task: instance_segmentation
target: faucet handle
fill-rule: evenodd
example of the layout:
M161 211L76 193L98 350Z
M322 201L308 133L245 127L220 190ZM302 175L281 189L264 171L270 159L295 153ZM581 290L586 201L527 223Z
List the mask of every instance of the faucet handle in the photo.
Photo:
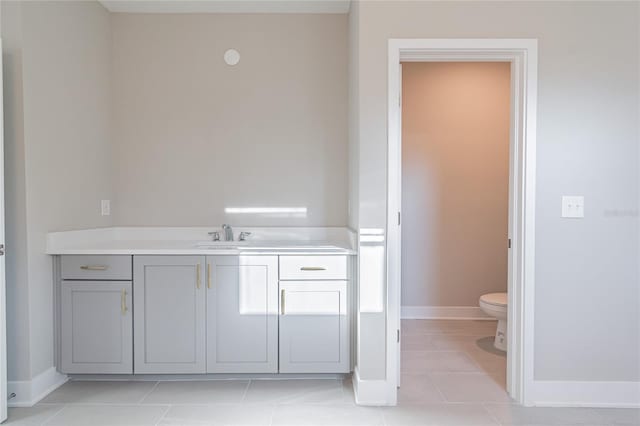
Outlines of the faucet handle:
M252 232L241 232L239 235L239 241L246 241L246 237L247 237L252 234L250 233Z
M217 231L211 231L213 232L208 232L208 236L209 234L211 236L213 241L219 241L220 239L220 233Z

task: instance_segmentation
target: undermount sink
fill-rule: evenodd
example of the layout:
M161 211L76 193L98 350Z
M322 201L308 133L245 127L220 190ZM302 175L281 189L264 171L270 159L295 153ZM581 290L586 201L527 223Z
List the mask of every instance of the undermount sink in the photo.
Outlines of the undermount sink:
M195 247L202 249L212 249L229 250L240 249L248 251L253 250L276 249L284 251L298 251L302 249L311 249L315 251L329 251L337 249L332 245L320 245L307 242L285 241L275 241L258 240L254 241L203 241L196 243Z
M196 247L200 248L223 249L234 249L240 247L244 247L249 245L249 241L203 241L196 243Z

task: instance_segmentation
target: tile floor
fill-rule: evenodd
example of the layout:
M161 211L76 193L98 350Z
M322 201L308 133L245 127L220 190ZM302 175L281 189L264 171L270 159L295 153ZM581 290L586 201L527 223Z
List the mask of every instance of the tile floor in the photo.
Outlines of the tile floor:
M34 407L10 409L8 425L116 426L161 425L187 426L194 425L290 425L294 426L313 425L339 426L460 425L478 426L485 425L640 425L640 410L626 409L528 408L514 405L504 390L506 357L491 346L496 323L488 321L464 321L404 320L403 324L402 377L398 406L385 408L361 407L354 405L351 380L320 379L310 380L237 380L138 382L68 382Z

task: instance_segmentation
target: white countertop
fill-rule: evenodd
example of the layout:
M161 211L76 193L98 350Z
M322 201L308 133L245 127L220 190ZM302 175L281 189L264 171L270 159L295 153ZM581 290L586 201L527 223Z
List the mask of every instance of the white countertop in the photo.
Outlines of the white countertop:
M201 246L212 240L208 231L221 231L217 228L148 228L118 227L81 230L49 233L47 237L47 254L56 255L72 254L99 255L236 255L297 254L315 255L356 254L354 234L346 228L233 228L236 239L240 232L251 232L247 242L218 242L216 247Z

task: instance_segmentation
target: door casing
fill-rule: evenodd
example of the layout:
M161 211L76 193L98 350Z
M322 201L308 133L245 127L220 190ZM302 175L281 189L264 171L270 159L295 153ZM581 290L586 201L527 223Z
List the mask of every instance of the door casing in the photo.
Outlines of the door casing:
M509 237L511 241L508 262L508 334L507 391L514 400L523 405L532 405L534 353L534 337L535 197L537 78L537 39L390 39L388 45L388 138L387 193L387 241L386 260L387 282L387 386L386 397L390 405L396 405L399 380L399 342L396 333L400 328L401 288L401 223L398 219L401 215L401 142L401 62L486 62L495 61L511 63L511 102L509 212Z
M7 406L8 402L7 387L7 352L6 329L6 301L5 262L4 250L5 238L4 197L4 148L3 105L3 101L2 55L0 54L0 244L2 244L2 253L0 256L0 423L7 419ZM0 53L2 52L2 40L0 40Z

